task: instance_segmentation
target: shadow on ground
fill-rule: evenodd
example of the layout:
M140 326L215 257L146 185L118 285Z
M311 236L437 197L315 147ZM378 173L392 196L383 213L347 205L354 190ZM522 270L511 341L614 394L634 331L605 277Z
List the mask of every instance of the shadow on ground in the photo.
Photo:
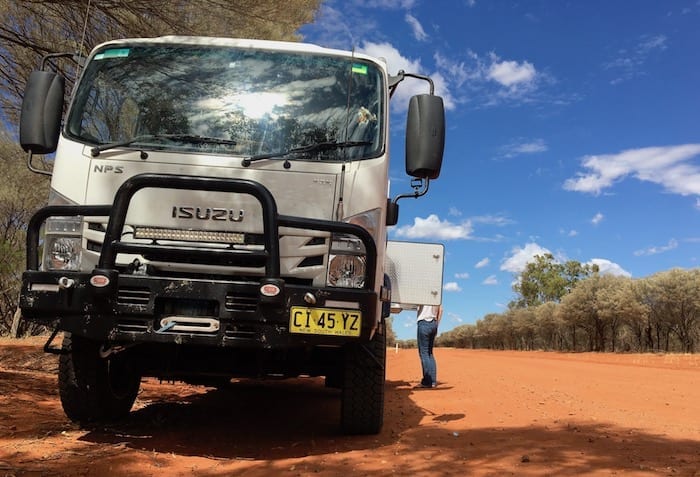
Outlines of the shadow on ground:
M353 450L374 448L378 439L385 445L398 435L397 430L416 426L422 415L406 393L398 393L395 388L406 383L386 382L387 406L384 432L377 436L345 436L340 433L339 423L340 409L340 391L325 387L323 378L300 378L281 380L237 380L225 389L212 389L202 394L194 394L172 400L153 402L132 413L128 421L122 424L91 429L82 439L93 443L124 443L133 448L166 453L223 458L252 459L282 459ZM398 424L394 415L398 409L410 409L402 415L412 416Z
M500 474L509 469L524 473L548 473L552 475L575 475L617 471L682 475L695 475L700 466L700 441L669 438L602 423L571 423L551 427L543 426L455 429L454 424L466 417L460 413L436 415L416 405L411 396L415 391L405 382L387 382L385 426L381 434L374 436L344 436L339 433L340 396L338 391L324 387L322 378L280 381L240 381L224 391L214 390L175 402L155 402L135 413L125 426L92 430L81 439L96 444L126 443L129 448L182 455L256 461L254 468L272 470L276 460L365 451L407 457L401 468L404 472L447 474L459 473ZM327 473L331 467L326 463L323 468ZM443 426L452 422L448 432ZM348 471L339 467L337 473Z

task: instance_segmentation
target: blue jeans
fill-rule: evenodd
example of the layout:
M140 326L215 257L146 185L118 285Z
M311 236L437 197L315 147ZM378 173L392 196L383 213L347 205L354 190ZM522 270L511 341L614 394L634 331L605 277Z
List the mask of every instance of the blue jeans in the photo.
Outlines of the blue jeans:
M423 374L421 384L425 386L432 386L436 384L436 375L437 371L436 366L436 362L433 353L433 347L437 331L438 325L436 320L431 321L419 320L417 323L417 340L418 348Z

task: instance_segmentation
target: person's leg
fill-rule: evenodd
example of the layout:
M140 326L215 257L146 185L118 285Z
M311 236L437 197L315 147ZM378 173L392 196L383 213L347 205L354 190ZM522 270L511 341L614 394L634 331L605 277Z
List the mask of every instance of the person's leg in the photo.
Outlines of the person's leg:
M431 349L430 342L430 334L431 330L430 323L423 320L417 321L417 339L418 351L421 363L423 378L422 376L421 385L428 386L432 384L430 372L430 365L431 367L430 358Z
M437 333L437 323L434 321L428 323L431 325L428 340L428 374L430 377L430 385L435 386L437 383L437 367L435 358L433 352L434 343Z

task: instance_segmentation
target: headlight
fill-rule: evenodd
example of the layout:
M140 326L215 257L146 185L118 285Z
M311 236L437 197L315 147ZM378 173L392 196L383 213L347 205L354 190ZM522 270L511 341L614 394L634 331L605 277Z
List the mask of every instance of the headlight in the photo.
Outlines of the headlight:
M358 288L363 288L366 274L365 263L365 256L336 255L330 257L328 277L328 284L335 287Z
M43 259L43 270L79 270L82 251L82 242L80 234L80 229L82 221L80 217L53 217L46 220L45 229Z
M366 253L364 245L360 239L352 235L338 234L333 234L331 238L331 247L328 265L327 285L333 287L356 288L364 288L368 271L366 269ZM347 222L362 226L376 239L375 233L381 212L379 208L344 219Z

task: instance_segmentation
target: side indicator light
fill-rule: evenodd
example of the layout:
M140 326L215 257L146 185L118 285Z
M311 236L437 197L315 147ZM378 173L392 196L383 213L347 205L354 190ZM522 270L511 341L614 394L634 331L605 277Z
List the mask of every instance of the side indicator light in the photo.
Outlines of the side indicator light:
M281 291L280 287L276 285L272 284L265 284L260 287L260 293L265 296L270 297L278 296Z
M95 275L90 277L90 284L95 287L99 288L103 288L109 285L110 281L108 277L103 275Z

